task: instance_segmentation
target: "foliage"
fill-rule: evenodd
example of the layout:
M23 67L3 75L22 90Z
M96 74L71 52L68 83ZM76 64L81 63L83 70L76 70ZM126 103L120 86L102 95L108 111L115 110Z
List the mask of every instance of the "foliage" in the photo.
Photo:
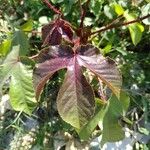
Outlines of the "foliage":
M32 119L32 114L36 115L40 121L39 130L37 134L39 137L32 143L33 147L44 145L41 141L44 139L44 134L40 132L40 128L43 131L47 130L51 133L50 138L50 143L55 140L51 138L61 130L69 132L72 137L84 140L90 140L97 136L102 135L101 145L107 142L114 142L124 139L124 134L123 127L126 126L131 129L137 129L138 132L147 133L147 124L149 124L149 94L150 78L148 70L149 62L149 51L147 51L147 46L149 49L149 42L150 32L149 30L150 16L149 12L150 6L147 1L127 1L117 0L113 1L95 0L74 1L60 0L51 0L51 3L47 0L19 1L0 1L0 82L0 96L2 100L4 94L9 94L12 108L22 114L19 118L27 113ZM98 129L98 135L94 134ZM145 121L139 123L140 119ZM135 125L138 120L138 126Z

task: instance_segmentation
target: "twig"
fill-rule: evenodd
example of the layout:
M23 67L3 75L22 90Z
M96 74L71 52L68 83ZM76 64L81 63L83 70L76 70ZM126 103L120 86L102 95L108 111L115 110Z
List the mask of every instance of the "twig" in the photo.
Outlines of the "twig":
M111 24L101 28L102 29L100 29L96 31L91 33L91 35L97 34L110 29L117 28L123 26L127 26L127 25L142 21L143 20L150 17L150 14L147 15L140 18L138 18L134 20L122 23L123 24Z
M43 0L44 3L52 10L57 14L61 15L62 17L62 12L54 7L48 0Z
M87 0L86 5L85 3L85 8L83 8L81 4L81 0L79 0L80 7L81 15L81 19L80 28L83 28L83 24L86 13L88 5L89 5L90 0Z
M40 55L38 54L35 55L31 56L30 55L29 59L36 60L36 58Z

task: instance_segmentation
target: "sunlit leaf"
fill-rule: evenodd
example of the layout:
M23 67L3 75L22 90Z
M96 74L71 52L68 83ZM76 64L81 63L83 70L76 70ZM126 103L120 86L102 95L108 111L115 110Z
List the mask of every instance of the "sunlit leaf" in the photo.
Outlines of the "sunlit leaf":
M141 10L142 16L146 16L146 15L150 14L150 1L147 5L143 6ZM147 18L141 21L145 24L148 25L150 25L150 17Z
M74 127L79 131L88 121L92 116L94 112L94 95L91 86L87 82L85 78L82 73L82 68L84 67L90 70L106 84L115 94L119 97L121 85L121 77L119 72L115 64L111 59L105 58L100 54L98 54L99 50L91 45L79 46L73 49L66 45L59 45L57 46L52 46L42 51L38 56L39 62L36 67L34 73L34 82L36 93L37 100L38 99L46 83L53 74L60 69L67 68L66 76L63 84L59 92L57 99L57 103L58 111L63 120L64 120L70 124Z
M33 28L33 20L31 19L30 18L27 22L22 25L21 25L20 29L24 31L31 31Z
M69 57L71 57L72 51L70 47L66 46L54 46L56 47L51 47L41 52L39 55L38 61L40 62L35 69L34 74L34 84L36 92L36 98L38 99L40 94L43 89L44 86L51 76L57 71L61 69L66 68L69 61Z
M94 106L95 104L94 99L94 95L91 87L87 82L81 71L81 67L79 65L76 61L76 58L72 58L69 63L67 69L67 73L63 84L59 92L57 99L57 106L59 114L60 114L64 121L68 122L69 123L74 127L78 129L79 129L84 125L86 124L93 114L94 112Z
M121 5L117 4L113 4L113 6L115 10L115 12L116 12L118 16L123 15L124 11L123 7Z
M13 70L11 77L10 89L9 94L10 92L10 98L11 106L17 111L22 111L28 114L31 114L34 109L36 105L35 95L33 87L32 78L32 69L28 69L30 68L24 65L20 62L17 62L14 67Z
M9 77L13 71L14 66L17 61L18 61L19 51L19 46L14 46L12 50L8 55L3 63L0 67L0 82L1 80L0 85L0 93L2 93L2 88L5 82Z
M29 114L31 114L35 106L35 99L32 81L32 70L27 68L26 66L21 63L19 58L20 46L14 46L10 53L7 56L0 69L0 93L2 96L2 88L8 78L11 77L10 88L10 98L12 106L15 110L19 111L23 111Z
M142 35L143 30L144 32L144 27L139 23L135 23L131 24L128 26L130 33L133 44L136 45L140 42ZM124 15L127 21L131 21L135 19L135 16L133 14L129 14L126 12L125 11Z
M5 56L6 56L6 55L9 51L11 47L11 39L6 39L8 40L4 40L0 45L0 55Z

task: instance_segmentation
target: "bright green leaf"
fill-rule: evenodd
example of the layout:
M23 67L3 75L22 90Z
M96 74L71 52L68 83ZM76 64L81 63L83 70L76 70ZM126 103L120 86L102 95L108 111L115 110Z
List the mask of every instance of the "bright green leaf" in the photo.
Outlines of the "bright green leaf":
M123 15L124 11L124 10L121 5L117 4L113 4L113 6L115 10L115 12L116 12L118 16Z
M28 114L31 114L34 109L36 105L34 90L33 91L32 75L33 71L26 66L21 63L22 62L17 62L13 69L12 76L11 75L10 92L10 101L13 108L17 111L22 111Z
M19 51L20 55L26 55L29 50L29 42L27 37L23 31L19 30L20 31L15 31L13 35L12 43L12 47L18 45L20 45L20 53Z
M7 55L8 51L9 52L11 45L11 40L9 39L5 40L0 44L0 55L4 56Z
M143 30L144 32L144 27L139 23L135 23L131 24L128 26L130 33L133 44L136 45L140 42L142 35ZM126 11L124 14L124 18L125 17L127 21L131 21L135 19L135 16L132 14L128 14Z
M24 31L31 31L33 28L33 20L31 19L29 19L26 23L21 26L20 29Z
M112 49L112 44L110 43L108 43L102 50L102 51L104 55L112 51L112 50L111 47Z

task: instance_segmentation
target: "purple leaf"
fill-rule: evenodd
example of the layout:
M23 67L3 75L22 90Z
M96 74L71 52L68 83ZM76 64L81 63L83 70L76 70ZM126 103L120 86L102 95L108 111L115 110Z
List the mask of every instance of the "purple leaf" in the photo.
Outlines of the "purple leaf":
M95 106L93 90L92 89L88 82L86 80L82 73L81 68L78 63L76 59L76 57L75 57L70 60L70 62L67 68L67 73L63 84L61 88L60 89L57 99L57 105L58 111L61 116L64 120L65 121L69 123L76 128L79 129L88 122L88 121L92 116L94 112L94 106Z
M58 19L58 20L51 22L47 25L43 26L42 30L42 34L43 46L52 45L57 45L61 44L61 42L62 38L63 38L68 41L72 40L73 36L73 32L71 28L71 26L68 22L61 19Z
M44 86L51 76L57 71L61 69L66 68L71 56L73 55L70 54L74 53L70 50L72 49L68 46L61 45L61 46L50 47L49 49L46 49L42 51L39 55L39 62L40 62L37 66L34 71L34 77L33 79L36 92L36 98L38 99L41 92L43 90Z
M117 68L115 62L109 58L106 58L104 57L100 54L96 55L98 49L90 45L85 45L87 46L82 46L79 48L78 49L78 53L80 53L80 55L78 55L78 60L80 64L81 65L89 69L90 70L108 86L114 93L118 98L120 94L120 90L122 83L122 81L120 73ZM87 48L87 52L86 50ZM84 56L85 55L87 56Z
M57 46L52 46L42 51L39 55L38 60L39 58L39 63L34 72L34 80L36 92L36 97L38 98L45 84L54 73L60 69L67 68L66 76L63 84L59 92L57 99L57 103L58 111L62 118L76 128L79 129L85 125L92 116L94 112L94 95L91 86L87 82L85 78L82 73L82 66L89 69L99 78L118 96L119 96L121 85L121 77L119 72L115 64L115 62L108 58L104 58L101 54L98 54L99 50L91 45L87 45L70 48L72 47L65 45L59 45Z

